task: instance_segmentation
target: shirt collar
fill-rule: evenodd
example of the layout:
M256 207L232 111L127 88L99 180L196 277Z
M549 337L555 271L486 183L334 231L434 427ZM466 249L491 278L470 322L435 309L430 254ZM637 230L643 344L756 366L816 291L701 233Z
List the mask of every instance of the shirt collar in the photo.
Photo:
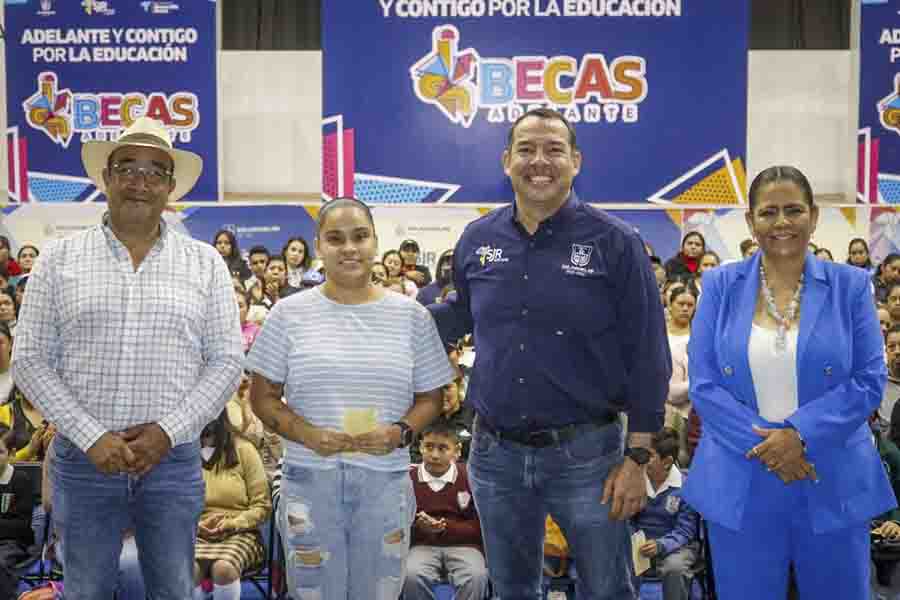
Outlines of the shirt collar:
M110 215L109 211L105 211L102 217L102 229L107 241L111 246L114 242L122 245L121 240L120 242L111 227L110 222ZM169 228L164 218L160 218L160 235L154 246L154 247L158 246L161 250L165 245Z
M645 471L645 478L647 493L651 499L655 498L670 489L678 489L682 487L683 483L683 477L679 469L674 465L672 465L666 479L658 490L654 490L649 478Z
M581 202L573 188L561 208L550 217L541 223L541 226L565 223L572 221L576 215L577 209ZM511 219L514 223L518 223L517 216L517 206L515 200L512 202Z
M0 475L0 485L7 485L11 480L14 472L14 468L12 464L7 464L6 468Z
M457 468L455 463L451 463L450 467L441 477L436 477L430 474L425 467L424 463L421 463L418 468L419 481L423 483L427 483L439 481L449 484L455 483L457 476Z

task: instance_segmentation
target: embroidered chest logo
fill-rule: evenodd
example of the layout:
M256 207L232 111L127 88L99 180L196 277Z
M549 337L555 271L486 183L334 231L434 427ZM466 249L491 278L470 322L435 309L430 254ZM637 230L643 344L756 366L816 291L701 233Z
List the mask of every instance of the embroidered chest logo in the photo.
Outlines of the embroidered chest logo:
M567 275L570 275L583 277L592 275L596 272L594 268L589 267L591 260L594 247L590 244L581 244L573 243L572 246L568 264L564 262L561 266L562 271Z
M458 492L457 495L458 504L461 510L466 510L471 500L471 495L467 492Z
M570 258L572 265L579 267L584 267L589 264L593 248L593 246L581 244L572 244L572 250Z
M503 256L503 249L499 248L495 248L489 245L484 245L475 250L475 254L480 257L480 262L483 267L487 263L496 263L509 262L509 258Z
M665 509L669 514L673 514L677 513L680 507L680 498L674 494L669 496L666 500Z

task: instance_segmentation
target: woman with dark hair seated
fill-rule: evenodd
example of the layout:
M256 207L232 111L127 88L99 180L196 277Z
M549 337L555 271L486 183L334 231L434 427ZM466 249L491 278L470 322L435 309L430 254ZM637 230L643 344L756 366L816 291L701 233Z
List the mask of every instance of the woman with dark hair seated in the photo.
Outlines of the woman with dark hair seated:
M705 237L698 231L691 231L684 236L681 247L681 251L669 260L665 266L667 279L671 279L691 277L699 270L700 260L706 251Z
M204 598L200 582L210 577L214 583L213 600L236 600L240 598L240 578L242 573L261 564L265 557L259 527L271 514L271 499L267 480L260 454L251 443L234 435L228 423L227 414L224 410L216 420L205 427L201 435L204 480L206 486L205 507L198 524L197 540L195 550L195 598Z
M854 238L849 242L847 264L865 269L871 273L874 269L869 252L869 247L865 239L861 238Z
M241 281L251 278L252 274L246 262L241 255L237 240L234 234L230 231L224 229L217 232L214 237L213 245L225 261L231 273L240 275Z
M872 280L876 301L880 303L885 303L889 288L892 284L900 282L900 254L891 253L887 256L878 267L875 275Z

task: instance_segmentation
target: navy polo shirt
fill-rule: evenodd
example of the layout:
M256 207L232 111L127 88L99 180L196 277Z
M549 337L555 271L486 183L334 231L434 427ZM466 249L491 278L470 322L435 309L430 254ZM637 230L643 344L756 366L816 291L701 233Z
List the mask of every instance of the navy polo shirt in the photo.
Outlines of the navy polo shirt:
M662 427L671 366L665 319L654 274L639 235L628 224L582 202L573 193L555 215L541 223L533 236L516 220L515 203L499 208L467 225L455 249L453 274L457 297L451 301L430 306L444 341L454 341L474 331L476 359L467 391L467 400L488 424L498 430L536 430L595 420L610 411L627 412L631 432L656 432Z

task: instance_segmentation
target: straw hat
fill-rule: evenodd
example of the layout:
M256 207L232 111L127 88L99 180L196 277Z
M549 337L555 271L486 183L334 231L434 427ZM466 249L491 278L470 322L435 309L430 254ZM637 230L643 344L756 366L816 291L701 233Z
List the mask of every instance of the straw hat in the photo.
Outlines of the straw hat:
M203 161L201 157L194 153L173 148L168 132L160 121L144 116L139 118L123 132L116 142L100 141L86 142L82 147L82 161L87 174L99 190L105 193L106 187L103 178L103 170L108 166L108 158L116 149L126 146L139 146L157 148L165 152L172 158L174 166L175 188L169 196L169 201L177 201L190 191L196 183L202 171Z

